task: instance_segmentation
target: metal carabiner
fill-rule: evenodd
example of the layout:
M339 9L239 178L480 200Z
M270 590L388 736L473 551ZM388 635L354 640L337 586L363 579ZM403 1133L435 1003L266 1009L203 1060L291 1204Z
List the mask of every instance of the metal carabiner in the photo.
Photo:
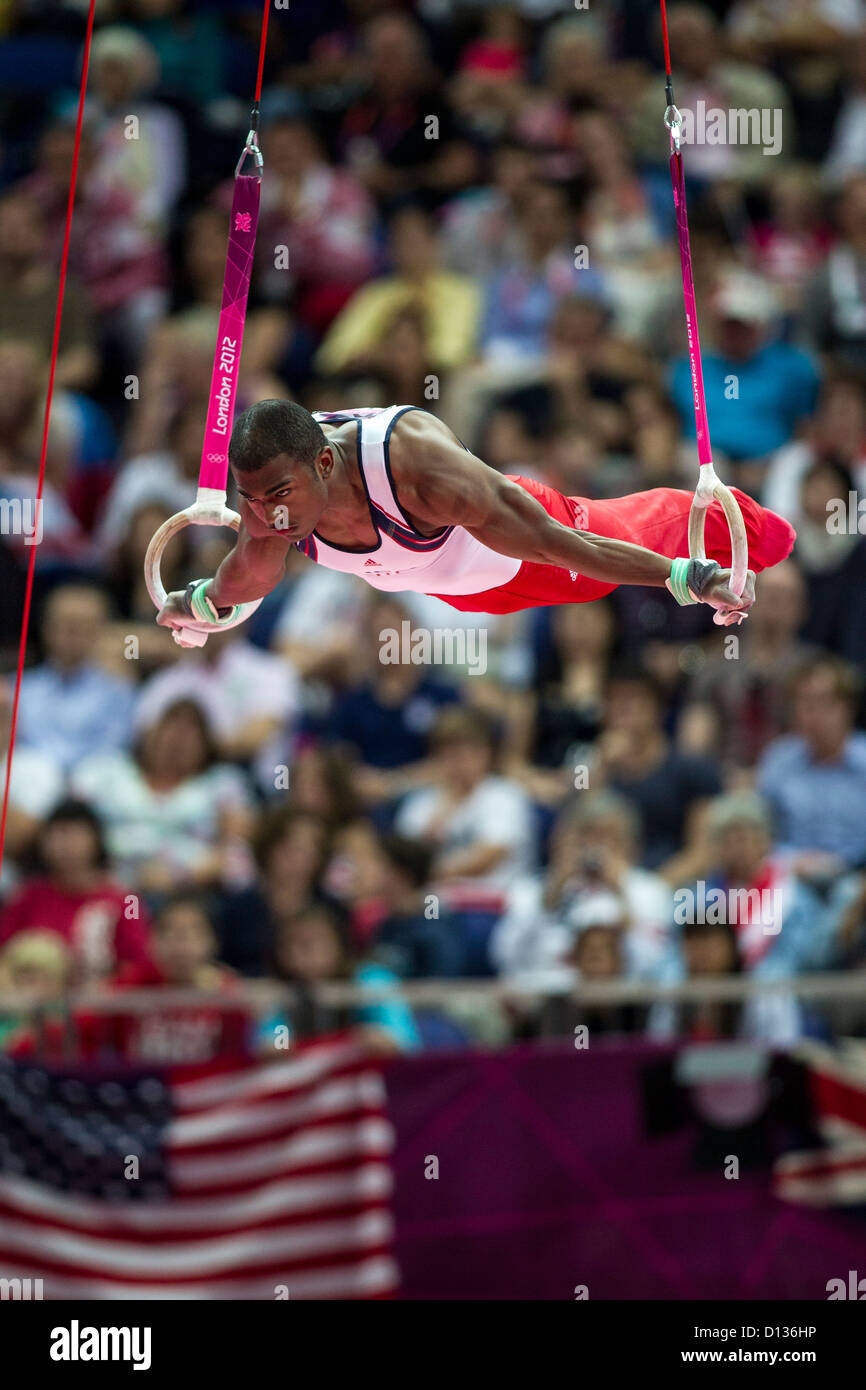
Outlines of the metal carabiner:
M666 109L664 119L665 126L669 129L672 144L676 152L680 152L682 140L682 129L683 123L682 116L677 107L672 102Z
M258 135L256 129L252 128L248 133L244 147L235 169L235 178L239 176L245 161L249 156L253 158L255 169L255 177L261 180L263 172L263 157L258 144Z

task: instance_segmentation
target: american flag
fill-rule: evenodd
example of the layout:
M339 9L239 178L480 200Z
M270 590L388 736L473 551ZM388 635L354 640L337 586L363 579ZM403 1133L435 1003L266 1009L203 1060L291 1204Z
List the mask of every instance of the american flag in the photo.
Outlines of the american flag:
M42 1279L44 1299L354 1299L390 1297L399 1282L392 1250L390 1154L393 1144L381 1073L350 1039L338 1036L297 1048L283 1060L225 1068L187 1067L147 1073L65 1071L0 1057L0 1279Z

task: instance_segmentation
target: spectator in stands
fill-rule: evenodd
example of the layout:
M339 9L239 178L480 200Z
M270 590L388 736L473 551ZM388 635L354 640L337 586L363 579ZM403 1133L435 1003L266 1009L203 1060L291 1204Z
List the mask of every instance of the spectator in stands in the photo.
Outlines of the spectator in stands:
M148 959L121 967L114 983L125 988L142 987L155 985L181 987L200 990L218 990L226 986L235 977L218 960L218 943L213 921L205 900L194 892L179 891L167 897L154 919L150 953Z
M130 9L135 29L143 34L153 48L159 61L161 75L160 90L202 105L219 100L224 92L225 71L228 64L228 44L219 12L191 8L184 0L131 0Z
M315 902L326 897L322 890L322 879L329 854L330 832L326 821L312 812L284 805L264 811L253 833L252 845L258 872L254 884L223 894L220 933L222 959L244 975L257 975L263 972L272 955L275 932L280 922L295 916Z
M738 51L746 50L762 57L809 54L833 55L854 38L863 17L861 0L806 0L793 9L782 0L736 0L729 13L727 25Z
M432 738L433 776L429 784L409 794L398 811L394 827L400 834L427 842L434 850L433 887L445 903L463 915L462 929L468 955L468 969L488 973L487 941L512 881L532 868L537 853L529 800L516 782L494 774L494 732L486 716L474 709L444 710L435 724Z
M461 439L478 451L481 428L490 409L495 406L521 411L540 436L572 426L592 432L597 464L607 445L606 420L598 418L600 406L616 406L635 379L647 380L650 370L645 354L627 347L610 332L610 311L603 302L584 293L581 280L578 293L568 292L552 307L540 353L535 358L507 357L474 365L446 383L443 415ZM585 493L593 495L597 486L595 479Z
M199 886L248 880L250 869L245 841L250 827L250 794L247 777L236 767L218 762L213 734L201 705L184 699L164 710L152 725L142 731L134 752L97 753L81 759L70 780L75 793L91 804L106 826L110 853L123 877L131 877L144 894L156 895L185 886Z
M780 850L790 850L804 875L819 877L846 867L858 867L866 863L866 734L854 730L860 682L852 668L833 656L821 655L800 670L792 680L793 711L792 732L770 743L758 767L757 785L772 807L776 822L776 842Z
M418 783L425 773L430 733L440 709L459 700L458 691L451 682L435 680L424 665L406 660L389 660L388 635L412 631L412 619L398 597L385 594L375 596L369 603L365 650L370 654L364 678L338 693L326 727L328 739L351 746L361 760L355 784L370 803L396 799Z
M831 910L836 929L833 944L833 963L837 968L861 971L866 969L866 874L860 873L842 879L834 890Z
M643 866L665 873L667 863L675 856L703 801L721 791L719 768L711 758L678 752L664 731L665 702L660 686L645 670L624 668L612 675L607 685L603 726L588 766L589 783L595 788L603 783L626 797L636 808L642 821Z
M135 513L145 504L162 504L169 516L194 502L201 460L201 445L207 398L203 397L175 414L168 427L165 449L129 458L119 470L104 501L96 532L96 541L101 553L114 551L123 543Z
M595 983L603 984L626 978L628 973L628 955L626 944L628 920L623 901L615 894L602 891L590 894L579 903L572 916L571 925L574 935L567 958L572 970L572 983L591 986ZM587 1003L585 998L560 997L546 1001L541 1024L542 1031L549 1031L551 1026L577 1037L579 1031L586 1037L635 1033L641 1028L644 1011L632 1003Z
M351 944L360 953L366 952L387 911L383 885L384 860L381 849L381 835L372 818L358 813L355 818L336 828L330 841L330 854L321 882L324 893L338 903L346 914Z
M164 225L186 183L186 143L181 120L171 108L150 98L160 79L159 59L151 44L134 29L116 24L101 28L94 37L91 52L91 116L94 139L93 180L102 186L125 185L136 198L137 214L143 224ZM133 136L124 125L132 111L137 117Z
M798 638L807 610L807 590L796 560L789 559L762 575L761 600L738 636L736 647L714 644L689 684L678 732L678 746L697 755L714 757L730 768L752 767L768 743L785 731L788 715L789 685L792 674L819 650Z
M301 987L305 994L310 987L333 981L349 981L360 987L382 988L397 985L397 977L381 966L354 960L349 949L343 920L338 911L325 905L314 905L280 925L274 947L275 974L277 978ZM412 1050L419 1045L419 1037L411 1010L403 1001L387 994L377 1002L359 1003L341 1012L355 1024L357 1034L366 1046L383 1052ZM285 1021L279 1016L265 1022L262 1031L264 1045L274 1046L275 1030Z
M30 848L40 823L60 801L64 787L64 771L56 759L47 752L20 744L15 749L12 765L2 880L0 886L5 891L11 884L11 861L18 861ZM12 711L13 691L9 680L0 679L0 776L5 784Z
M556 20L544 31L539 55L543 81L529 91L516 116L516 129L520 138L538 151L554 150L558 152L570 149L572 112L595 109L610 101L616 81L606 55L606 38L602 22L594 13L578 15L557 15Z
M862 873L845 875L831 888L827 911L832 930L830 966L838 970L861 972L866 968L866 874ZM861 998L854 997L835 1005L832 1016L835 1037L862 1037L866 1028L866 1005L861 993Z
M793 127L787 91L766 66L730 59L726 50L725 36L713 10L706 4L678 3L668 8L668 13L674 84L680 111L697 112L699 101L705 110L762 110L781 113L776 135L786 135ZM689 180L692 187L703 182L761 184L769 178L769 165L791 153L785 137L774 159L764 158L764 147L758 142L738 141L695 140L688 149ZM662 147L653 138L653 120L658 121L658 100L652 83L648 86L644 99L636 107L633 119L634 135L642 154L658 162Z
M496 892L507 885L518 871L531 867L534 857L528 802L516 784L493 774L494 734L488 719L479 710L445 710L434 723L432 740L435 775L429 785L409 794L397 815L399 833L428 840L436 849L434 871L436 882L456 884L468 879L468 885Z
M596 496L618 495L626 491L668 486L677 487L690 486L693 479L694 457L689 445L682 439L679 417L674 404L663 389L650 383L637 382L626 391L623 401L628 417L630 440L630 457L626 462L627 471L616 474L610 469L610 482L602 476L596 479Z
M543 354L550 321L558 302L576 294L604 301L608 289L603 274L595 268L595 263L577 261L575 248L581 241L565 188L551 182L537 181L523 192L517 222L518 240L515 254L483 282L484 306L480 345L485 358L493 362L513 362L536 359Z
M823 157L839 102L838 86L842 61L849 46L854 43L866 17L862 0L800 0L793 6L785 0L737 0L728 15L727 24L735 51L766 69L772 69L782 81L790 96L797 125L797 143L801 156L817 162Z
M23 560L35 540L39 544L42 565L80 560L84 545L83 530L70 505L69 494L75 471L75 443L66 407L67 399L62 392L56 398L58 409L52 413L49 429L43 502L37 519L35 506L48 375L48 356L28 339L0 338L0 372L5 386L0 397L0 495L12 520L5 525L6 543Z
M713 445L736 461L764 463L766 456L789 442L799 421L814 411L820 377L812 361L803 351L770 336L778 308L766 280L736 269L724 274L713 303L716 319L715 348L702 356L707 403L713 417ZM675 362L671 377L671 390L688 438L694 437L694 407L689 359L684 355ZM743 476L744 485L760 481L760 472Z
M439 268L440 246L432 219L420 207L408 206L394 213L389 226L389 256L394 272L371 281L356 292L331 325L315 360L318 371L326 373L361 373L376 365L376 354L398 313L412 309L421 315L425 328L425 347L434 371L453 369L466 363L475 351L480 319L480 299L477 285L470 278Z
M364 371L371 387L380 387L381 399L389 401L425 401L431 398L430 386L436 379L435 364L428 336L426 314L417 305L400 309L383 327L379 340L364 362ZM435 402L428 407L435 412Z
M132 113L125 109L106 126L109 145L116 143L116 150L100 149L98 133L88 126L83 133L80 153L79 186L69 257L70 266L87 293L95 315L103 346L122 351L125 367L133 367L149 331L166 309L168 268L161 217L165 190L173 198L174 170L160 175L159 168L172 160L170 154L161 154L150 174L140 170L143 184L137 186L122 163L134 141L125 139L123 116L143 111L139 105ZM64 115L46 128L39 149L36 168L23 185L38 201L47 228L49 255L59 258L64 232L70 170L75 139L74 120ZM151 125L139 129L149 152L153 152ZM112 170L111 161L116 153L121 168Z
M851 35L845 46L845 60L847 79L842 106L836 117L824 165L824 171L829 179L840 180L852 174L866 172L866 32L861 28L859 33Z
M395 11L374 15L363 28L359 61L365 89L348 102L338 136L338 149L348 167L374 197L387 207L407 195L421 193L432 201L471 183L477 169L472 149L461 137L430 59L426 35L411 15ZM429 138L431 130L427 117L436 115L436 138Z
M848 178L840 195L837 216L840 238L807 287L804 305L803 326L806 339L816 351L833 355L837 361L862 371L866 366L866 175L859 173Z
M246 638L243 626L212 635L203 649L179 660L146 682L139 693L135 722L139 727L151 725L166 708L182 699L194 700L206 709L209 722L215 734L222 759L253 764L261 785L273 795L280 767L285 765L285 743L300 712L300 692L296 674L286 660L252 645Z
M591 184L584 215L585 235L596 265L602 267L610 294L616 328L624 337L651 340L654 322L661 310L672 303L680 292L679 268L666 235L668 229L661 222L654 208L650 185L639 177L626 135L615 116L592 110L578 113L574 120L575 138L583 169Z
M602 897L617 899L623 972L660 980L672 971L671 938L673 904L670 887L658 875L638 867L640 827L636 811L623 797L609 791L584 791L561 811L552 833L549 865L545 873L518 879L509 892L507 910L494 929L490 952L499 972L510 976L547 974L555 981L573 960L571 952L584 904Z
M345 749L321 744L306 743L301 747L290 769L290 799L293 807L321 817L332 830L351 824L359 816L361 803L356 781L356 770L354 762Z
M462 194L443 209L443 244L446 264L452 271L480 278L493 272L517 253L517 214L525 194L532 183L534 160L532 153L522 145L505 140L491 151L489 182Z
M858 492L866 496L866 380L860 373L836 372L824 382L815 415L807 423L801 436L779 450L771 457L761 495L763 504L789 520L798 530L802 523L803 483L810 470L820 462L841 463L851 474Z
M36 875L27 878L0 911L0 942L36 929L54 932L66 942L77 986L102 980L122 966L143 964L149 960L149 916L139 896L113 878L103 830L96 814L85 804L67 799L56 806L41 826L36 837Z
M46 236L38 202L20 186L7 192L0 200L0 338L13 337L31 342L41 354L51 340L56 304L57 290L51 265L46 256ZM94 382L98 364L88 302L81 288L73 278L65 286L62 328L55 378L56 387L84 391Z
M707 901L706 920L717 918L732 925L743 970L760 977L788 978L825 967L831 960L832 920L817 895L793 872L789 858L773 853L772 819L769 806L752 792L736 792L719 797L708 805L699 844L687 871L684 855L681 861L680 885L675 895L677 921L683 922L682 906ZM699 882L693 896L692 885L685 886L692 873Z
M481 15L482 33L464 47L458 58L457 73L450 87L449 98L455 112L468 131L483 139L506 132L511 118L525 101L524 77L527 64L526 46L527 32L516 10L503 7L490 7Z
M55 932L32 929L18 933L0 948L0 995L14 1002L14 1012L0 1015L0 1048L17 1048L30 1030L33 1011L38 1010L43 1021L56 1027L60 1010L72 977L72 961L67 946Z
M121 969L114 982L117 1010L83 1018L79 1024L85 1047L93 1051L111 1050L136 1063L190 1063L210 1061L219 1056L243 1056L250 1051L251 1014L233 996L239 991L235 974L219 961L216 934L211 910L196 893L177 892L166 900L155 918L151 961ZM138 989L181 989L228 995L225 1007L202 1001L171 1005L156 1000L146 1009L124 1008L123 993Z
M70 772L80 759L126 748L131 741L134 694L131 682L109 674L96 664L97 647L109 614L108 602L102 590L86 584L68 584L53 590L45 605L42 627L42 638L45 651L45 662L23 673L19 733L22 744L49 754L65 770Z
M803 1033L803 1021L796 1000L789 994L754 994L744 1000L705 1000L680 1004L654 1004L650 1010L647 1026L650 1035L660 1039L677 1038L694 1042L706 1042L737 1038L783 1046L795 1043ZM742 966L734 927L729 922L689 922L683 927L682 944L686 980L696 980L742 976Z
M514 973L515 984L548 991L540 1001L516 992L509 1005L521 1020L520 1033L571 1035L579 1047L578 1036L631 1033L639 1029L642 1019L641 1011L631 1004L589 1004L581 993L575 998L575 986L624 980L632 971L626 939L629 922L627 908L620 894L596 886L577 898L569 910L567 923L559 929L560 939L556 955L548 965L529 970L524 967ZM548 944L553 945L552 933Z
M268 180L263 184L260 220L260 245L268 249L262 260L261 288L271 301L283 304L290 289L294 286L298 316L317 335L321 335L355 290L373 272L375 207L360 182L347 170L334 168L326 159L321 144L310 125L298 119L283 118L268 124L262 139L267 142ZM289 269L274 269L274 246L291 247Z
M830 231L824 220L817 172L809 165L783 168L768 189L770 207L767 219L756 222L750 234L752 257L755 269L767 278L775 288L783 314L794 317L801 308L806 283L822 263L831 244Z
M330 684L342 685L350 678L357 656L357 627L363 620L366 605L365 586L355 583L351 576L309 562L295 547L290 547L286 566L286 579L282 602L273 631L272 645L286 656L302 679L326 681Z
M441 906L437 896L429 892L433 860L432 850L423 842L389 834L380 841L379 889L385 912L377 927L372 944L372 957L401 978L456 978L464 973L464 954L458 926L447 909Z
M615 621L612 606L603 600L591 604L565 605L551 610L550 625L552 648L547 668L539 672L536 689L521 695L514 708L505 749L507 771L537 800L555 806L574 785L576 764L586 758L585 746L593 741L601 728L604 692L615 635Z
M866 581L866 537L863 533L865 509L848 468L831 458L817 460L804 476L800 492L798 535L795 554L804 574L808 591L808 613L802 631L806 639L828 649L859 666L866 662L866 613L861 605L850 602L850 594L859 592Z
M88 529L112 476L115 440L108 416L91 398L71 389L55 389L49 424L44 491L40 513L42 566L88 563L83 529ZM4 474L3 491L8 497L35 498L41 456L45 397L49 374L49 343L37 345L35 338L26 334L0 340L0 359L5 387L0 413L0 468ZM4 528L13 543L26 546L35 526L26 511L23 524Z

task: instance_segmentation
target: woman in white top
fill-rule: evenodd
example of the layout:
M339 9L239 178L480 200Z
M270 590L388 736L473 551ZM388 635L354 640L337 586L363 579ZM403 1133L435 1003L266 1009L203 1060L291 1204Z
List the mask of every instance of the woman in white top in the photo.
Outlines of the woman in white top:
M435 773L431 783L408 795L396 817L396 830L405 836L424 841L435 848L433 883L456 909L501 911L506 890L517 876L527 872L534 864L534 834L530 801L517 783L492 773L493 741L490 727L480 711L449 707L439 716L432 735Z
M246 865L242 845L251 824L251 797L247 778L238 768L217 762L213 741L203 710L195 701L184 699L169 706L142 734L134 753L120 751L85 758L72 776L73 791L91 804L107 826L109 849L120 873L146 892L164 892L186 884L205 884L245 878Z

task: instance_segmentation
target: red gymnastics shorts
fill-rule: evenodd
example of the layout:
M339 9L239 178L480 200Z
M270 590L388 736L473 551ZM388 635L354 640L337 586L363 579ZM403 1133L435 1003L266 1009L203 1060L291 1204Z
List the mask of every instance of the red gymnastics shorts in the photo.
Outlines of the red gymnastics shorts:
M593 500L566 496L535 480L509 475L510 479L533 495L553 518L567 527L604 537L635 543L671 559L688 555L688 520L692 502L691 492L669 488L659 488L608 500ZM612 592L618 585L591 579L558 566L524 561L514 578L504 585L473 595L435 595L457 610L501 614L539 606L591 601ZM790 554L797 534L788 522L737 489L731 489L741 508L747 532L750 568L756 573L779 563ZM705 554L727 568L732 561L728 526L719 502L713 502L708 510L705 527Z

